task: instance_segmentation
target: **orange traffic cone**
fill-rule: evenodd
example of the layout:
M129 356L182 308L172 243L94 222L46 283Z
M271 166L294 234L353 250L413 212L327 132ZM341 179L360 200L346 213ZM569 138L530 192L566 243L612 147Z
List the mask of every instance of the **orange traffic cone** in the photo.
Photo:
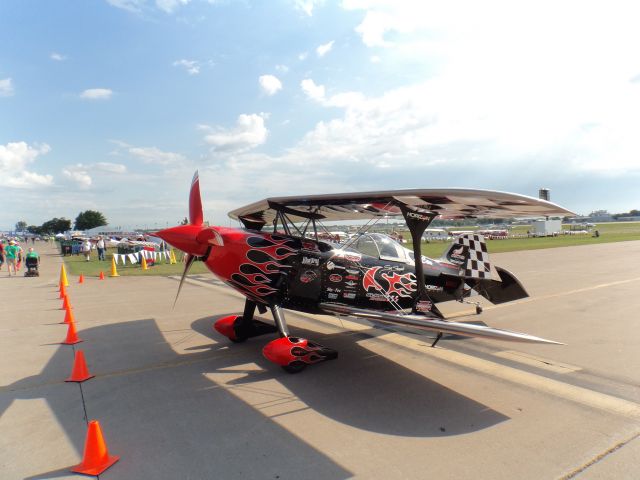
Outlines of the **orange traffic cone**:
M104 280L105 279L104 272L101 271L99 277L100 280Z
M82 350L77 350L75 353L74 362L72 370L71 376L64 381L67 382L78 382L80 383L94 377L95 375L90 374L86 364L84 354Z
M109 455L106 443L103 437L98 420L91 420L88 425L84 451L82 462L71 469L72 472L95 476L99 475L119 460L120 456L115 456Z
M63 284L64 284L65 288L69 286L64 263L61 265L60 278L59 282Z
M82 342L82 340L78 337L76 331L75 324L76 323L72 322L68 324L68 329L66 338L62 343L62 344L69 345L73 345Z
M78 283L81 284L85 283L84 282L84 277L82 273L81 273L79 277Z
M66 296L63 299L63 303L61 309L65 309L64 310L73 308L70 303L68 295L64 295Z
M63 323L62 321L61 323L66 324L75 323L75 319L73 313L70 309L66 309L65 311L65 315Z
M66 297L66 289L64 285L64 283L60 282L59 291L60 293L58 298L63 299L65 295Z

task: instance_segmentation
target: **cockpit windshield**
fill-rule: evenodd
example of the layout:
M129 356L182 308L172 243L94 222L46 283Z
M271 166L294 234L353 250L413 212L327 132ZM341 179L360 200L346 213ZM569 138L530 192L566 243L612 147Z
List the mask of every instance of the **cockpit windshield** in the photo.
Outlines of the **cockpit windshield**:
M402 262L406 262L411 260L407 255L407 250L396 241L387 235L375 233L369 234L362 234L355 239L348 242L348 248L356 251L364 255L370 256L377 258Z

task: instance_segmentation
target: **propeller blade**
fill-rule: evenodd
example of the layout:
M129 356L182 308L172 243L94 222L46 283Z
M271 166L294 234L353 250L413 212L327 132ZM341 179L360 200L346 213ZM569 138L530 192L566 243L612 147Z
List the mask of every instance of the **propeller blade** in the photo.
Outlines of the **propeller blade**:
M193 255L189 254L187 256L187 260L185 266L179 285L175 300L173 306L174 308L176 304L184 282L185 278L189 271L193 263L197 257Z
M199 226L203 224L203 211L200 192L198 171L196 170L193 178L189 196L189 221L191 225Z

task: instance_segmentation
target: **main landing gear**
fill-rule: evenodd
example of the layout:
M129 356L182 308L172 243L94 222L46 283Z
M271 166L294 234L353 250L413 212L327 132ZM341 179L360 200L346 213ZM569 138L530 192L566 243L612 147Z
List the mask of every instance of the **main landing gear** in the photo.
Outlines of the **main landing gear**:
M242 316L233 315L222 318L215 323L214 328L221 334L226 336L232 341L238 343L245 341L249 338L265 334L278 332L281 337L268 343L263 349L263 354L267 359L280 366L289 373L297 373L305 369L307 365L337 358L339 352L303 338L290 336L282 308L276 304L271 305L271 311L275 322L275 326L267 324L253 318L257 306L263 314L266 310L262 305L258 306L255 302L246 300L244 311Z

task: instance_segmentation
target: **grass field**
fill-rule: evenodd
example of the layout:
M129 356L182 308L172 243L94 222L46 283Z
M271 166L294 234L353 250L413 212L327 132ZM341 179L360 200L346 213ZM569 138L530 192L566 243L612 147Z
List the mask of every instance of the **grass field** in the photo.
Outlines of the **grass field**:
M502 240L487 240L488 253L494 253L563 247L625 241L640 240L640 222L611 222L598 224L593 228L591 232L598 230L600 236L596 238L592 233L585 235L560 235L556 237L520 238L513 238ZM432 258L438 258L448 246L448 242L435 241L430 243L423 243L423 254ZM526 234L531 227L523 226L518 226L511 230L511 234ZM406 244L407 248L412 248L411 244ZM411 236L406 232L405 239ZM570 229L565 225L564 230Z
M64 259L68 274L78 276L82 273L86 277L98 277L101 271L107 276L110 274L113 253L117 253L117 249L107 249L106 261L97 261L97 253L93 251L89 262L86 261L83 255L77 255L65 256ZM135 265L128 263L124 266L121 264L117 265L117 270L119 275L127 276L138 275L158 275L162 276L175 275L181 275L184 268L184 264L180 262L172 265L167 262L162 261L144 271L139 264ZM197 274L209 272L202 262L194 262L189 273ZM176 258L181 259L181 253L176 251Z
M598 230L600 236L596 238L592 233L585 235L562 235L555 237L523 238L512 238L504 240L487 240L488 249L490 253L495 253L585 245L636 240L640 240L640 222L613 222L597 224L592 231ZM107 261L101 262L97 261L97 253L93 252L90 262L86 262L83 255L75 255L63 257L69 274L98 277L101 271L108 276L111 268L111 258L116 249L109 249L107 253ZM117 270L120 275L181 275L185 266L180 262L173 265L163 261L145 271L138 265L127 264L126 266L118 265ZM429 243L423 243L423 254L432 258L439 258L450 242L438 241L433 241ZM193 274L209 273L202 262L195 262L190 271ZM514 234L525 234L530 227L524 226L517 226L510 231ZM410 238L409 232L402 232L405 238ZM176 257L181 258L180 252L176 251ZM408 248L412 248L411 243L404 245ZM475 228L465 228L463 230L471 230Z

